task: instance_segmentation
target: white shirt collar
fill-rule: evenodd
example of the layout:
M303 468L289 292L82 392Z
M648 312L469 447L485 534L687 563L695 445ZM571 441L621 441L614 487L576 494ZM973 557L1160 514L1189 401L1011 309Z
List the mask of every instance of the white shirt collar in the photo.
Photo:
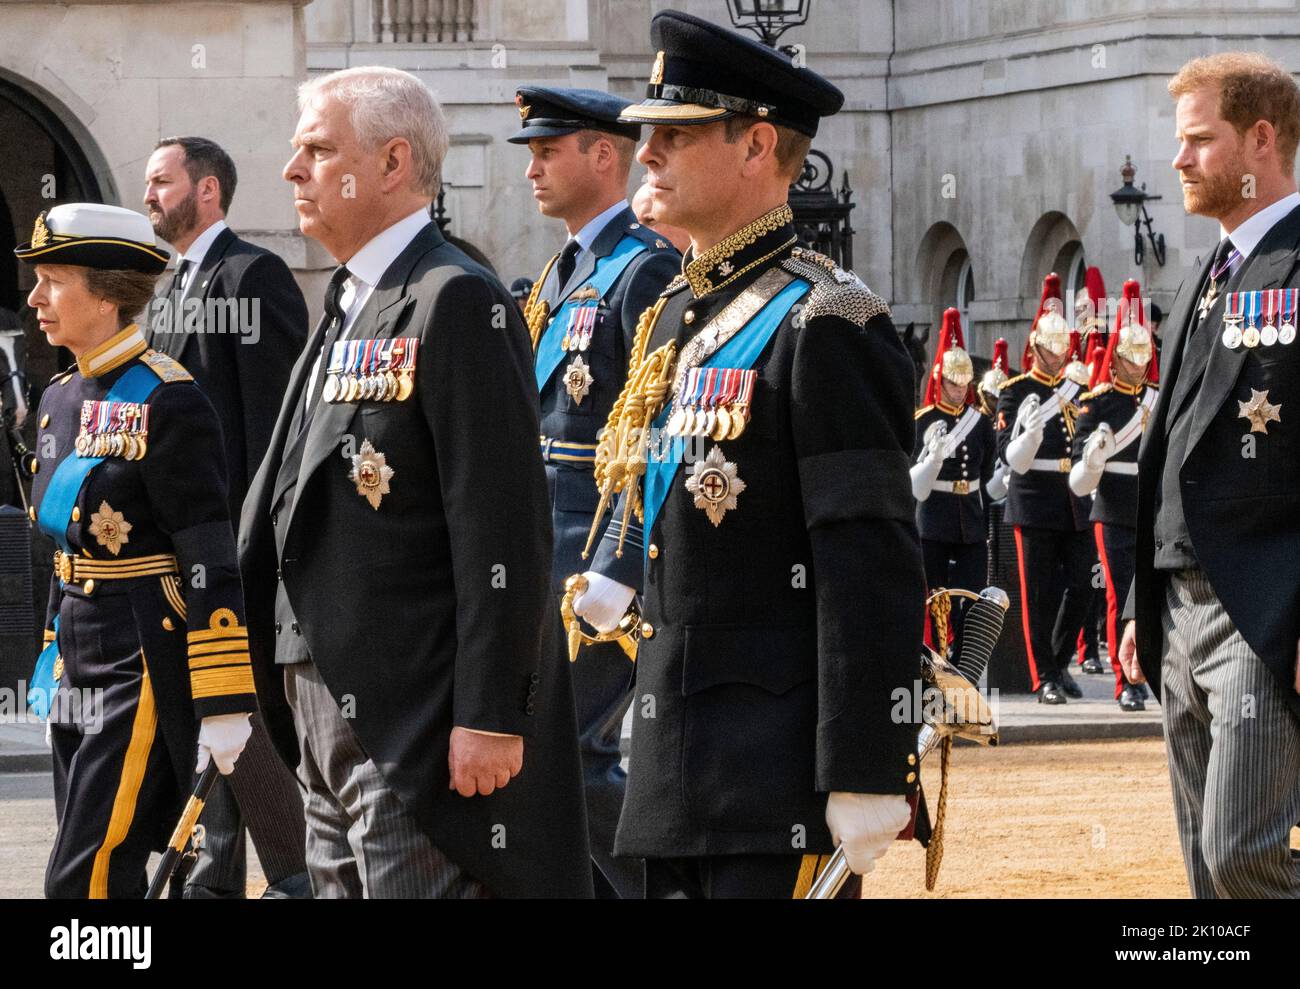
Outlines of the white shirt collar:
M224 219L218 219L203 231L183 254L181 260L191 261L191 268L196 269L201 265L210 248L222 231L226 230L228 227Z
M628 206L626 199L622 199L613 204L582 227L574 237L578 242L582 250L590 251L597 237L610 222Z
M373 288L385 272L422 229L432 221L426 207L420 209L386 228L368 242L349 259L345 263L353 279L358 280Z
M1243 260L1248 259L1270 230L1296 207L1300 206L1300 192L1294 192L1258 211L1240 224L1235 230L1228 232L1221 225L1221 238L1230 237L1234 248L1242 255Z

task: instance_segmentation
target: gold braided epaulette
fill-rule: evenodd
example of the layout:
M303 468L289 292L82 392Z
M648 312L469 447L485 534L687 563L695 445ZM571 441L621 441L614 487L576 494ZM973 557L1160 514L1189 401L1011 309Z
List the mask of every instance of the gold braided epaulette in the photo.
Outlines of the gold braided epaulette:
M935 408L935 405L931 404L917 409L914 414L914 420L918 420L926 413Z
M1030 376L1028 372L1025 372L1020 375L1010 378L1003 382L999 387L999 392L1005 389L1009 386L1022 380Z
M1108 382L1102 382L1095 388L1079 396L1079 402L1086 401L1113 390L1113 385Z

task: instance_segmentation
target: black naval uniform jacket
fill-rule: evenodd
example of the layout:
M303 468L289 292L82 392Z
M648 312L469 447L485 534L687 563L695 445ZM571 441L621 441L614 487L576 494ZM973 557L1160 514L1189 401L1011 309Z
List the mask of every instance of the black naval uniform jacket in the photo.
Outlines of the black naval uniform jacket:
M997 447L992 422L988 416L976 411L978 420L951 456L944 461L937 479L944 483L964 482L971 486L978 481L978 489L962 494L950 491L932 490L928 498L917 504L916 517L920 537L925 540L955 544L971 544L985 542L988 538L986 518L988 500L987 487L996 465ZM922 453L924 436L936 423L944 423L950 436L955 432L957 424L972 406L962 406L954 410L941 402L921 409L915 413L915 449L918 459Z
M1009 524L1063 531L1082 531L1088 528L1089 505L1070 491L1068 480L1072 449L1072 439L1064 414L1057 414L1043 426L1043 439L1033 459L1059 463L1064 469L1055 470L1031 469L1022 474L1010 471L1005 519ZM1034 369L1004 382L999 392L997 408L997 456L1004 462L1020 405L1031 393L1039 396L1040 408L1049 408L1058 401L1054 391L1063 379L1060 375L1050 378Z
M1103 421L1117 434L1129 423L1140 408L1147 389L1158 389L1154 384L1140 385L1135 391L1107 382L1080 397L1080 413L1076 425L1073 457L1076 462L1082 459L1085 443ZM1136 469L1140 439L1116 453L1106 465L1127 465L1131 473L1109 469L1103 472L1097 488L1092 496L1091 521L1134 528L1137 517L1137 476ZM1120 589L1121 594L1127 593L1126 589Z
M586 285L595 270L596 260L608 256L626 235L644 242L648 249L635 256L597 307L597 324L587 351L567 353L541 390L541 433L553 513L554 545L553 592L562 593L565 579L588 568L580 556L587 540L599 496L592 478L592 460L570 460L553 447L556 442L594 445L625 380L633 337L639 320L679 270L680 256L670 243L639 223L628 207L612 219L595 238L591 250L582 252L569 280L561 287L555 264L550 265L538 297L548 302L552 316L571 295ZM564 385L565 370L580 356L594 379L586 396L576 402Z
M186 371L167 356L150 350L134 323L54 378L42 395L35 448L39 465L33 481L31 517L38 519L51 481L64 461L81 457L76 448L84 402L101 401L124 375L141 366L158 379L147 399L146 451L139 460L111 454L91 468L79 488L65 537L80 565L175 556L177 574L105 579L54 568L45 631L47 642L54 638L54 618L59 617L58 643L64 670L61 687L95 687L123 658L111 650L136 639L154 688L158 723L175 775L177 802L192 788L199 721L206 716L257 711L232 526L228 514L221 433L214 410ZM103 625L106 614L125 637L115 644L77 637L78 627Z
M681 347L766 270L784 264L813 288L784 320L757 359L750 422L740 438L715 444L746 486L716 527L685 488L691 465L680 468L646 540L643 627L637 662L628 788L616 838L616 855L658 857L753 853L775 854L824 853L834 849L823 817L829 791L910 794L917 788L916 724L890 716L900 689L911 691L919 675L925 583L909 477L913 437L914 369L881 299L822 255L797 250L793 225L769 213L684 265L684 277L670 284L647 353L673 339ZM593 569L617 580L620 568L643 557L637 533L630 534L623 560L614 559L618 520L604 534Z
M1186 399L1192 420L1185 458L1179 471L1183 513L1197 561L1238 630L1276 678L1293 712L1300 718L1300 697L1293 688L1297 645L1300 634L1300 419L1300 344L1228 348L1220 340L1227 293L1222 292L1196 334L1209 331L1214 339L1203 377ZM1171 425L1171 400L1181 373L1190 324L1208 281L1209 255L1205 256L1181 284L1165 323L1167 340L1162 352L1162 387L1139 450L1136 575L1123 618L1136 619L1137 649L1143 672L1159 696L1166 573L1155 569L1155 508ZM1233 278L1235 292L1300 287L1300 211L1298 207L1273 226ZM1265 433L1255 432L1240 410L1258 392L1266 393L1268 403L1280 406L1280 421L1268 422ZM1247 435L1254 440L1254 456L1243 455Z
M215 325L210 327L202 315L183 332L188 324L156 319L150 333L151 345L185 365L219 414L229 475L230 516L237 526L248 486L265 454L292 368L304 344L308 328L308 311L301 292L287 265L278 255L245 241L227 227L214 239L195 272L190 274L181 305L191 300L213 307ZM218 306L228 313L224 327L219 321ZM250 326L244 315L256 321Z
M349 330L348 339L419 338L413 390L407 400L319 403L309 424L292 511L272 515L289 427L323 340L326 322L319 324L294 369L267 458L254 479L240 524L240 560L250 605L250 643L255 669L282 698L282 668L276 666L275 587L282 578L311 657L338 704L348 703L359 742L437 848L500 896L591 896L591 881L568 659L552 647L551 540L545 478L537 445L538 415L529 341L516 304L496 278L454 246L429 222L386 270ZM488 796L463 797L449 788L448 748L452 726L525 736L523 769L506 787ZM348 473L367 440L395 473L375 509ZM268 705L268 727L289 766L300 759L292 722Z

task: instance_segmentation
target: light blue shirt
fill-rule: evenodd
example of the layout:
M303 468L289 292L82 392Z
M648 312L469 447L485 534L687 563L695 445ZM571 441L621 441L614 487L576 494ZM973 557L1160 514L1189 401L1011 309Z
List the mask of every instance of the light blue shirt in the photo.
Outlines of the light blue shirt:
M625 199L613 204L582 227L573 238L578 242L581 248L575 260L575 267L582 258L584 253L590 251L595 241L607 225L629 205Z

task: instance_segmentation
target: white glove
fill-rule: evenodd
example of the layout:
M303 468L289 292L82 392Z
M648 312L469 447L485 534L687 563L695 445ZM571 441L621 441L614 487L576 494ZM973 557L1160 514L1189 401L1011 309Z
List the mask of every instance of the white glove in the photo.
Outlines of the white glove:
M937 456L924 456L910 470L911 483L913 495L918 502L923 502L929 497L943 465L944 458Z
M849 867L856 875L865 875L873 870L875 860L882 856L910 819L911 811L905 796L893 794L866 794L842 792L831 792L827 800L826 821L834 842L843 847Z
M1038 395L1032 394L1027 396L1018 408L1015 423L1016 432L1031 428L1031 423L1037 416L1040 409L1040 399Z
M1106 423L1101 423L1093 434L1089 437L1084 446L1083 458L1091 468L1099 471L1104 469L1106 463L1116 451L1116 439L1110 426Z
M1041 427L1035 430L1028 428L1009 443L1006 450L1006 460L1010 468L1017 474L1023 474L1027 472L1043 440L1043 432Z
M584 575L588 582L588 589L576 597L573 603L575 614L584 619L601 633L614 630L626 613L635 595L635 589L606 577L594 571L588 571Z
M46 719L44 736L46 747L52 749L52 720L48 718Z
M999 501L1006 497L1008 490L1008 484L1010 469L1005 463L999 461L985 490L992 501Z
M252 732L248 713L239 713L202 718L198 739L198 755L196 772L201 773L207 768L210 758L215 761L221 775L230 775Z

